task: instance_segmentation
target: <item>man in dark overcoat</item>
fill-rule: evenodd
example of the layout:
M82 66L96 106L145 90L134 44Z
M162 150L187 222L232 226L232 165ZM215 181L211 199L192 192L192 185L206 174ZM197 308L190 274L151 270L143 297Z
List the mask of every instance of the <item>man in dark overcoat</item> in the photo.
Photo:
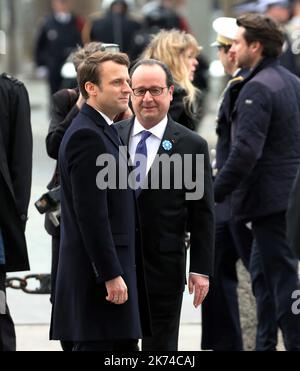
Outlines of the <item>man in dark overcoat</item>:
M25 236L25 227L27 219L27 212L30 198L32 165L32 137L30 115L30 105L27 91L23 83L3 72L0 76L0 324L0 351L16 351L16 344L14 326L6 303L5 280L7 272L23 271L29 270L29 266Z
M121 172L127 172L127 155L118 149L121 143L112 121L115 116L127 109L131 91L128 72L129 61L127 55L120 53L98 52L87 58L79 67L78 76L80 90L86 102L66 132L60 147L59 158L61 181L61 240L51 328L51 339L74 342L74 351L114 351L137 350L137 340L147 333L149 327L146 291L144 284L141 248L139 238L139 228L136 222L136 208L134 191L127 186L121 187L116 177ZM109 179L113 178L112 182L107 184L101 174L106 171L105 161L113 161L113 165L109 169Z

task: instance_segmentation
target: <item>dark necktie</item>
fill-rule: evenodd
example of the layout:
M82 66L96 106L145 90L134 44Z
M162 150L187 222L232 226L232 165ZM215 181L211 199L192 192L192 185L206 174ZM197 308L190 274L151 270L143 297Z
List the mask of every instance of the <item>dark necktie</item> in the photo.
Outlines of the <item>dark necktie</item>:
M138 144L136 148L134 163L135 167L139 167L139 172L136 178L136 181L141 185L142 185L144 180L145 180L147 169L147 151L146 140L151 136L151 132L145 130L141 132L141 139ZM143 156L140 162L139 158L138 160L136 155L141 155ZM141 190L140 188L136 190L138 195L139 194Z

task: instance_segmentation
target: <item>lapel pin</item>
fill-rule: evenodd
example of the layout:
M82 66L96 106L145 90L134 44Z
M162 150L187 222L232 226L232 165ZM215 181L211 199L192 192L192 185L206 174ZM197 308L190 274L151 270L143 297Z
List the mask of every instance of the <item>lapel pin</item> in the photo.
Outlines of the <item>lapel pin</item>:
M164 150L169 151L171 150L173 146L171 142L172 141L166 140L164 140L162 144L162 146Z

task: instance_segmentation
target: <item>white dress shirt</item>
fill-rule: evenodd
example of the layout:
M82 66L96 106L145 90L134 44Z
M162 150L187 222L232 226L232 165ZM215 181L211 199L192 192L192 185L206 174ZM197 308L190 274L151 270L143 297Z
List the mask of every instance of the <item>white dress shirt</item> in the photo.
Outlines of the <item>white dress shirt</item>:
M129 151L131 162L134 163L134 160L137 146L140 141L142 136L141 132L146 130L150 132L152 135L148 137L146 141L147 153L147 164L146 173L148 173L154 161L163 137L168 121L167 115L163 120L152 128L147 130L142 126L136 118L135 119L132 131L131 132L129 143Z
M98 110L96 110L104 119L110 127L113 123L114 124L113 120L112 120L106 115L100 111Z

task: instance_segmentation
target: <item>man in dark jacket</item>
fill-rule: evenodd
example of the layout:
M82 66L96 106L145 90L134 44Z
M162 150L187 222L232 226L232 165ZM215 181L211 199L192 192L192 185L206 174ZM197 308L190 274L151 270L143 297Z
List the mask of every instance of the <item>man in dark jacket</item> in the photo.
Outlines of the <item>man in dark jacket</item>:
M295 253L300 261L300 169L299 169L290 197L289 201L289 205L287 215L287 233L288 239Z
M47 16L44 20L39 30L35 50L35 59L37 66L46 67L49 81L51 95L60 89L62 82L61 69L64 63L70 54L77 46L82 44L81 33L83 26L83 20L71 12L71 0L53 0L51 1L53 11L51 15Z
M127 53L131 58L133 57L131 51L133 41L135 33L141 28L141 24L139 22L129 15L129 9L132 4L132 1L126 0L105 0L102 5L102 7L105 12L103 16L93 21L90 27L89 41L99 41L105 43L115 43L119 45L121 51Z
M289 350L300 350L300 317L293 315L291 309L293 291L299 289L298 263L286 240L286 231L285 214L288 202L288 198L300 161L300 80L279 64L278 58L282 51L284 37L276 22L266 16L247 14L238 18L239 29L231 50L236 54L238 67L251 69L250 75L233 89L235 94L240 93L231 112L232 126L231 130L232 144L229 156L221 171L217 175L215 183L215 198L218 203L223 201L227 195L232 194L231 200L232 212L238 220L251 222L254 241L249 271L254 275L261 263L262 265L270 296L275 301L277 322L283 333L285 347Z
M30 106L27 91L23 83L6 74L1 74L0 79L0 324L0 351L12 351L16 350L14 326L6 303L5 290L5 282L6 272L11 272L29 270L29 265L24 231L27 218L27 211L30 197L31 183L32 155L32 138L30 118Z
M144 148L144 174L145 184L149 184L148 188L136 192L140 214L143 248L146 272L146 280L149 294L153 336L142 340L142 351L176 351L178 346L178 336L182 301L186 280L186 258L185 235L188 223L191 237L188 286L190 294L194 293L194 304L196 308L202 303L209 289L209 278L213 273L214 227L214 218L211 176L207 144L203 138L172 120L168 113L174 87L173 79L167 65L155 60L143 60L136 64L131 73L133 90L132 105L136 116L117 125L122 140L128 146L131 160L134 164L141 148ZM204 189L203 196L188 199L188 191L182 181L191 172L195 176L198 187L202 183ZM168 169L159 167L156 156L167 159L185 159L183 164L171 164ZM202 172L204 176L203 183L197 176L197 169L200 164L196 155L204 157ZM154 178L159 179L158 186L151 183ZM186 163L187 156L191 158Z
M221 203L216 204L216 239L215 272L210 291L202 309L202 349L209 349L225 351L238 351L243 349L243 342L239 314L239 308L237 292L238 285L237 260L241 259L246 269L249 270L249 266L252 242L253 242L252 232L243 221L237 221L232 218L231 207L231 199L230 195ZM230 50L238 28L235 18L221 17L213 21L213 27L218 34L217 40L212 45L218 47L218 55L226 73L232 76L222 95L217 120L217 131L218 138L216 149L215 171L221 171L229 155L231 146L231 127L230 112L236 98L231 90L249 74L249 70L236 67L236 55ZM277 325L274 305L266 293L262 269L257 271L255 283L259 281L259 291L253 284L253 291L256 298L257 324L256 349L262 351L275 349L277 342Z

